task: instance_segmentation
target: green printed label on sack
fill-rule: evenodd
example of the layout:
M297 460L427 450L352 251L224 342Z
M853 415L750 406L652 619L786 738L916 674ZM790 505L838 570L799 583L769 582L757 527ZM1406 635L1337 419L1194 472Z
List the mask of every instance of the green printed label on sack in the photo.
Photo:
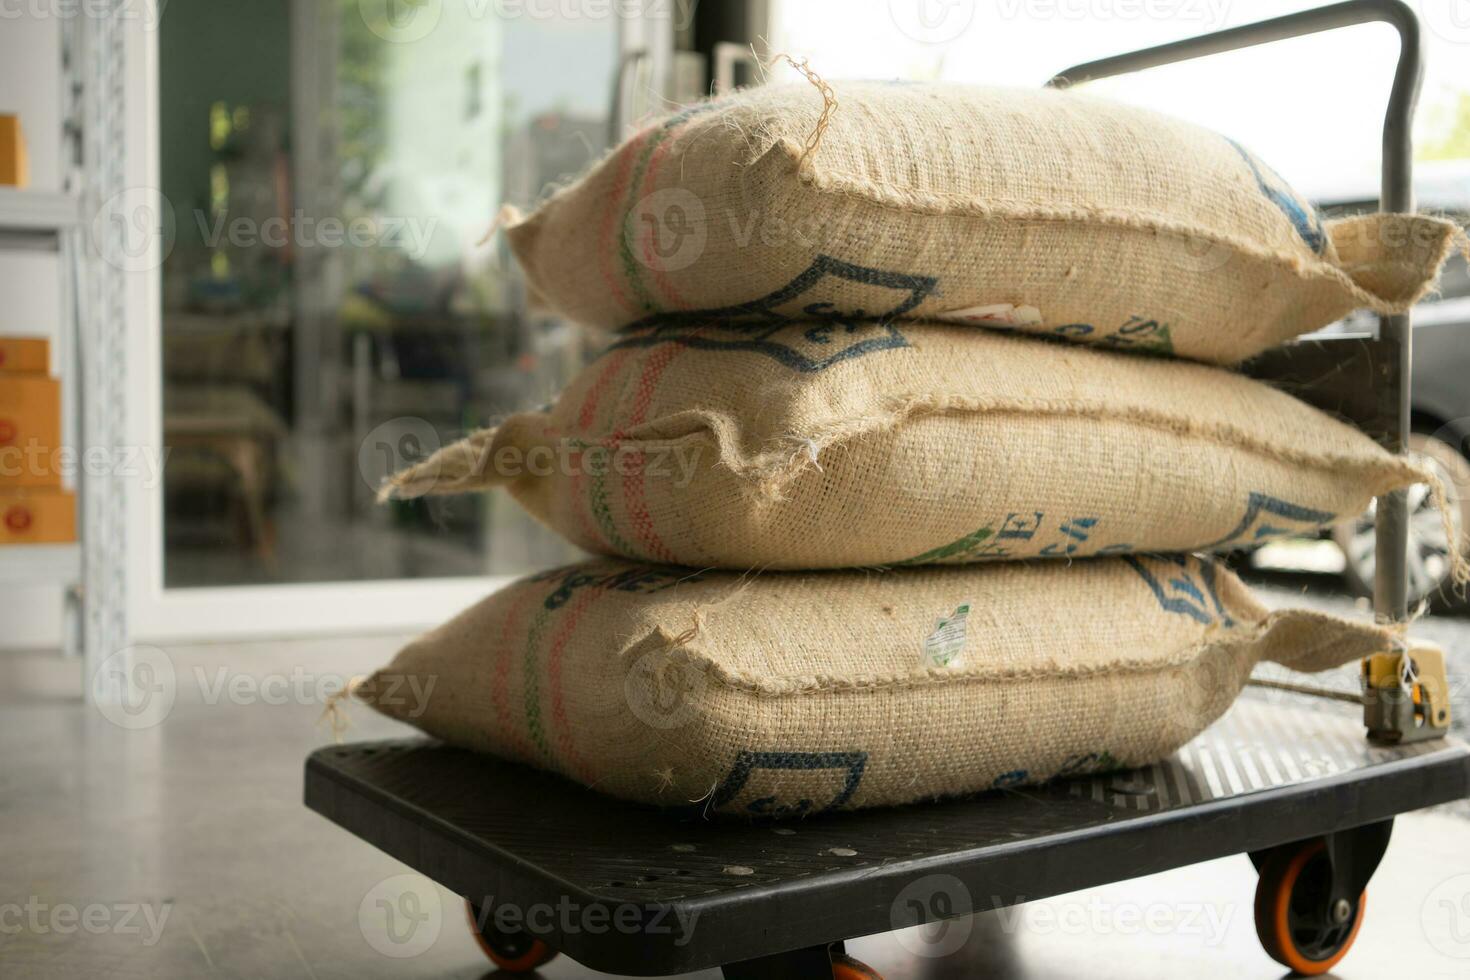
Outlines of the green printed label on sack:
M948 668L962 665L966 638L967 617L970 611L970 603L958 607L950 616L941 618L937 621L934 631L925 638L923 645L922 663L925 668Z

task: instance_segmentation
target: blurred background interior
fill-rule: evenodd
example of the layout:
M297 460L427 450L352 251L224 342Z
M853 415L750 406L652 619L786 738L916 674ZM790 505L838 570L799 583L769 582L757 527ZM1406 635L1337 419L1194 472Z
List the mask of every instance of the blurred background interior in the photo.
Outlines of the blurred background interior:
M545 403L606 341L528 306L525 286L493 224L503 204L527 210L655 114L761 78L770 55L788 51L830 79L894 77L1037 87L1064 66L1321 5L1326 0L912 0L115 0L126 16L104 21L92 0L0 0L0 396L24 372L67 444L103 450L40 490L0 486L0 738L0 812L26 845L0 873L0 886L47 896L179 898L178 976L480 975L484 968L461 929L415 965L373 957L350 919L371 881L403 870L301 808L300 758L332 737L317 721L322 686L380 666L406 638L484 597L509 578L577 557L503 493L376 504L375 489L384 475L503 415ZM1332 215L1377 208L1380 131L1398 46L1388 26L1369 25L1096 83L1099 93L1188 118L1244 143ZM1416 135L1420 206L1465 221L1470 214L1470 1L1423 0L1426 76ZM1470 269L1454 258L1440 292L1415 311L1414 442L1459 490L1470 486ZM1132 937L976 936L1002 976L1241 975L1264 964L1244 911L1233 958L1206 972L1196 942L1140 948ZM1374 559L1370 525L1359 519L1317 540L1280 541L1236 561L1264 583L1266 602L1366 611ZM1415 862L1387 886L1361 977L1430 972L1399 959L1417 940L1426 884L1464 866L1464 822L1433 815L1399 838ZM79 701L117 708L102 688L141 649L176 665L180 707L168 725L138 726ZM25 935L45 971L165 976L147 949ZM1415 598L1441 598L1448 543L1423 491L1416 491L1410 561ZM1460 614L1415 624L1448 651L1458 733L1470 732L1470 618ZM317 681L289 704L207 699L244 675ZM1188 876L1133 884L1145 901L1205 887ZM402 733L359 711L352 739ZM19 133L30 156L26 176L12 168ZM1470 526L1470 494L1453 493L1462 521ZM1352 318L1329 329L1368 332L1371 322ZM772 81L806 84L782 66ZM1356 691L1355 667L1335 679Z
M503 494L376 504L373 487L388 472L504 414L545 402L598 348L596 336L533 311L501 236L487 235L503 203L524 209L588 167L640 119L759 77L758 59L782 50L805 56L822 75L1040 85L1058 66L1310 6L1297 0L1180 4L1171 17L1082 17L1086 4L938 4L922 18L904 5L803 0L586 4L269 0L224 5L176 0L132 28L125 83L146 97L129 120L129 182L157 188L158 260L129 272L149 285L128 300L133 332L124 386L131 432L163 459L162 478L128 486L128 614L142 634L261 634L261 602L293 602L313 630L401 629L429 622L485 591L484 576L510 576L575 556ZM1334 214L1377 206L1378 126L1396 51L1387 27L1372 25L1099 83L1102 93L1189 117L1249 145ZM6 20L0 36L0 99L30 137L35 192L66 192L69 71L58 54L86 23L35 17ZM1470 209L1470 28L1426 14L1429 61L1418 132L1422 205L1464 218ZM1454 477L1465 462L1470 278L1461 257L1417 320L1419 445ZM64 316L65 273L36 264L57 258L9 249L0 255L1 334L48 334ZM1324 587L1361 593L1372 576L1372 535L1349 525L1328 541L1279 543L1253 560L1264 567L1320 573ZM406 609L361 584L463 579L431 608ZM1418 593L1429 596L1446 570L1443 536L1427 518L1415 543ZM57 642L53 597L22 606L13 644L35 647ZM71 388L72 354L58 341L56 371Z
M377 23L359 0L267 1L244 5L180 4L159 22L159 104L161 189L175 210L175 237L162 270L163 442L170 447L164 488L165 587L517 573L570 557L569 550L504 495L374 504L371 481L389 468L505 413L546 402L597 344L576 327L527 312L524 289L500 238L477 248L502 201L525 207L599 158L614 137L613 84L621 53L617 20L562 16L478 18L465 3L444 3L434 29ZM1326 88L1281 79L1291 53L1257 50L1173 71L1202 78L1115 81L1117 95L1215 124L1244 140L1336 213L1376 208L1376 148L1366 106L1382 100L1392 54L1364 28L1354 72ZM915 77L1038 84L1054 65L1034 61L1040 49L1063 65L1081 48L1039 35L1067 33L1068 22L986 23L987 11L947 44L895 33L885 4L858 5L833 18L830 4L776 2L764 11L769 49L800 52L829 77ZM1437 211L1470 211L1470 62L1433 57L1423 120L1421 202ZM1277 545L1261 563L1348 574L1351 588L1371 581L1371 534L1339 536L1352 560L1326 546ZM335 248L297 220L285 243L229 234L230 223L243 216L256 227L297 214L334 216L363 234ZM1470 324L1470 280L1461 256L1420 326L1431 332ZM667 104L700 96L710 53L684 52ZM1421 412L1425 443L1452 420L1470 417L1470 392ZM1424 594L1447 569L1431 527L1419 542ZM1150 43L1145 25L1125 23L1088 47ZM1470 352L1448 362L1421 349L1421 360L1459 381L1470 376ZM750 52L733 45L719 52L737 82L750 71ZM625 88L648 85L641 61L622 74ZM1437 439L1441 466L1467 432ZM687 50L695 32L687 13L673 41ZM1011 40L1002 51L985 42L1003 31Z

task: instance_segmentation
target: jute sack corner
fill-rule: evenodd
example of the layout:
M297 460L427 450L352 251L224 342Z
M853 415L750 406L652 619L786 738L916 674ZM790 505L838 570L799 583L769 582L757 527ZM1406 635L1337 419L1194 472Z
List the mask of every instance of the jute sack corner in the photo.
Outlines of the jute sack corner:
M1220 368L1053 343L954 326L807 323L749 331L715 323L686 331L648 331L626 338L576 377L550 410L514 415L497 428L472 435L397 475L387 492L407 497L504 486L535 516L590 552L697 567L809 569L1222 549L1305 532L1362 513L1374 496L1427 478L1417 465L1381 450L1368 436L1277 390Z
M762 323L816 315L863 319L940 318L1229 364L1334 321L1356 308L1402 312L1430 289L1442 262L1463 235L1455 224L1426 216L1365 216L1327 223L1266 165L1226 137L1167 116L1070 92L938 85L842 82L827 86L763 86L684 110L642 131L524 220L511 213L508 238L540 303L585 324L605 328L687 324L717 317Z
M832 809L895 804L1159 761L1224 713L1257 663L1268 659L1298 670L1322 670L1389 648L1386 630L1310 612L1267 612L1227 570L1197 558L1126 557L1074 563L1016 563L884 573L816 573L743 576L600 560L536 575L498 592L404 648L390 664L356 687L356 694L379 710L449 742L553 770L590 787L631 800L758 816L799 816Z

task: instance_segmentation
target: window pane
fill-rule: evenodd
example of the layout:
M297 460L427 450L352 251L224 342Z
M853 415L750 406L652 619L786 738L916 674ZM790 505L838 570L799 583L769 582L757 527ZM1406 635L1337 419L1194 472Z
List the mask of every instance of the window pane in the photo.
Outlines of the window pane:
M162 270L165 479L165 580L167 587L513 573L571 558L576 552L533 521L505 493L375 504L375 483L388 472L507 413L547 402L585 360L597 341L565 323L526 312L524 287L500 237L478 246L502 202L528 206L549 186L582 170L606 148L609 93L618 46L616 17L558 19L554 10L502 20L498 4L403 4L337 0L254 0L247 4L177 4L160 23L161 189L176 213L176 235Z

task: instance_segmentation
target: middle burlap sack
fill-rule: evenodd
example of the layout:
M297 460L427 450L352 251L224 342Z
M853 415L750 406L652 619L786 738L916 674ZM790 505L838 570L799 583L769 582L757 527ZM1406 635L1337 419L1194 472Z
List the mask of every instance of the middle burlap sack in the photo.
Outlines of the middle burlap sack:
M512 416L496 429L479 432L396 476L388 491L405 497L504 485L531 513L588 551L697 567L804 569L1225 548L1303 532L1361 513L1375 495L1422 480L1418 467L1386 452L1354 428L1263 384L1221 369L944 326L810 323L748 330L712 325L681 331L649 331L626 338L576 377L551 409Z
M390 664L353 688L369 704L447 741L553 770L607 793L643 802L757 816L801 816L827 809L887 805L1154 762L1166 757L1224 713L1263 658L1300 670L1321 670L1390 648L1387 630L1307 611L1266 612L1236 577L1206 559L1129 557L1070 563L1009 563L980 567L743 576L600 560L524 578L405 647Z

